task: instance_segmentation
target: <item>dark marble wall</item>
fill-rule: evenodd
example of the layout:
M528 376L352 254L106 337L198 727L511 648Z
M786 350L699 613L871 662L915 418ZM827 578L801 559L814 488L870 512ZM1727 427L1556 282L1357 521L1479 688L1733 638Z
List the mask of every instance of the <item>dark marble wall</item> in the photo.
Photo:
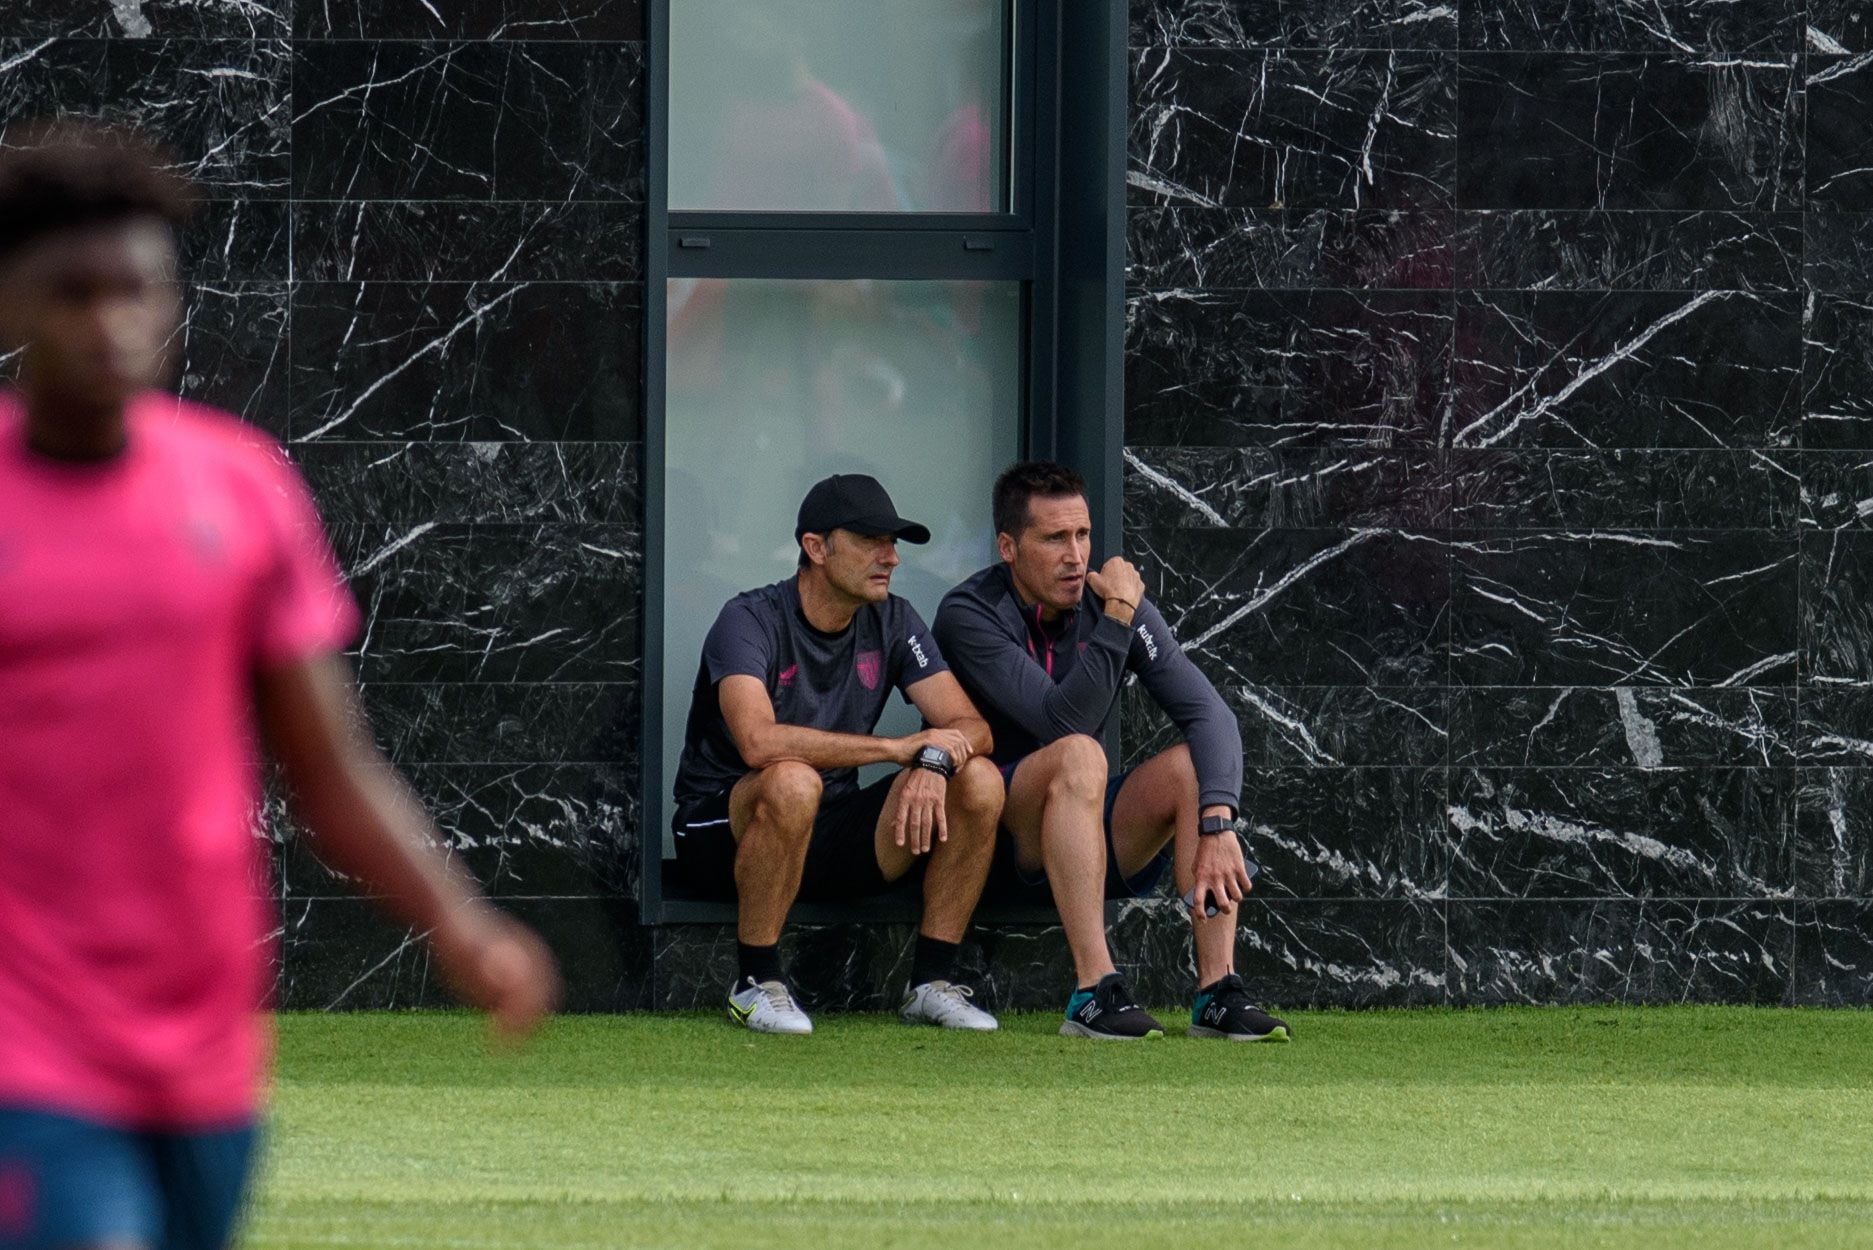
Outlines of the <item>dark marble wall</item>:
M379 737L433 807L455 850L505 903L555 937L582 1007L636 1006L647 987L649 940L634 925L641 580L643 49L639 0L297 0L9 0L0 6L0 124L56 110L105 115L140 123L169 142L209 198L185 246L190 285L182 383L185 393L234 409L284 439L313 486L369 622L356 660ZM270 809L283 913L282 1000L292 1006L374 1006L434 1000L423 948L390 926L308 854L277 802Z
M1841 1003L1873 998L1873 783L1873 355L1873 15L1857 0L1137 0L1132 9L1126 536L1172 622L1242 717L1262 887L1247 911L1241 962L1270 998L1289 1004L1718 999ZM579 1008L714 1005L733 965L730 930L637 925L644 162L642 0L13 0L0 9L0 125L56 109L128 117L169 139L210 197L192 234L183 387L284 437L314 486L370 621L357 660L380 738L434 808L455 852L559 949ZM310 856L275 802L285 1004L350 1008L438 1001L425 955ZM801 928L787 942L814 1002L882 1007L907 968L908 925ZM1054 929L987 926L968 953L991 1000L1054 1006L1071 970ZM1187 929L1172 904L1129 905L1115 930L1116 954L1154 1002L1188 995ZM1134 758L1166 739L1161 717L1133 699L1124 736Z
M1129 531L1185 640L1239 707L1253 760L1250 798L1275 940L1249 936L1250 949L1320 973L1319 1001L1648 1001L1865 1002L1873 992L1868 896L1873 640L1868 613L1868 364L1873 335L1873 11L1858 3L1577 0L1335 0L1319 3L1140 0L1133 12L1127 462Z

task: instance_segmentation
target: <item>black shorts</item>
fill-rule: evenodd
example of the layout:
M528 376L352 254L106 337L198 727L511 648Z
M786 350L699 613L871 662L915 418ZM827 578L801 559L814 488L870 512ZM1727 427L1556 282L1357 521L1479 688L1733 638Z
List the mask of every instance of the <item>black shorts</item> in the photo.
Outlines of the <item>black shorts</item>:
M878 863L875 839L877 822L886 804L895 774L868 786L822 797L806 857L798 899L805 901L844 901L884 893L897 884L885 881ZM677 864L682 884L703 898L734 900L736 894L734 871L737 846L728 818L732 786L713 796L678 809L673 818Z
M1172 859L1172 843L1168 843L1130 879L1120 875L1112 833L1112 819L1119 793L1131 772L1127 770L1111 777L1107 784L1103 810L1107 870L1105 888L1106 900L1119 900L1144 897L1154 892ZM1027 872L1019 866L1013 833L1004 825L998 829L996 851L984 897L1000 902L1052 903L1052 893L1044 871ZM1014 772L1022 761L1018 760L999 767L1005 788L1011 786Z

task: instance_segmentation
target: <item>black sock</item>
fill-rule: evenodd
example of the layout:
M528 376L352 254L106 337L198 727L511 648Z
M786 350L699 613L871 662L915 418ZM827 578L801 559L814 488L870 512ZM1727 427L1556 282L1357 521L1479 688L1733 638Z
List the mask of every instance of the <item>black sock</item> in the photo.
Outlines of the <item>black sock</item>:
M773 981L784 981L776 945L752 945L738 942L738 954L739 976L744 980L751 977L758 982Z
M914 987L938 980L954 981L960 943L937 940L919 933L916 944L910 984Z

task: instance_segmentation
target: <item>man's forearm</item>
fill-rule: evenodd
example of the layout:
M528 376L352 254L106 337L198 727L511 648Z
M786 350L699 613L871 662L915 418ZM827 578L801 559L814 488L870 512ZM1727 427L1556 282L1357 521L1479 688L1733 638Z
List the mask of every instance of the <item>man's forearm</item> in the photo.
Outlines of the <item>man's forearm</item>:
M992 734L986 720L978 716L952 717L935 727L960 731L968 738L971 753L975 755L987 755L993 747Z
M760 769L782 761L797 761L823 771L882 763L906 763L904 739L828 732L799 726L776 723L761 728L746 742L737 744L749 768Z

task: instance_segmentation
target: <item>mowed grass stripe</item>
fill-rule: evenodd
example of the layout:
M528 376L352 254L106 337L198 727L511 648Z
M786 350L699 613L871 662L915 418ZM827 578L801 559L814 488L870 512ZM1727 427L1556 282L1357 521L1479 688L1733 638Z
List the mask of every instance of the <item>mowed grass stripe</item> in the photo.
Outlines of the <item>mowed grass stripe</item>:
M1002 1035L975 1038L906 1029L877 1017L827 1017L813 1039L755 1038L704 1016L564 1019L526 1056L486 1055L474 1020L456 1014L285 1018L271 1155L250 1245L953 1245L959 1240L1041 1245L1166 1244L1196 1236L1280 1235L1287 1244L1454 1245L1652 1245L1873 1244L1873 1175L1863 1143L1873 1122L1873 1078L1859 1059L1873 1015L1676 1007L1672 1009L1301 1014L1294 1045L1270 1048L1189 1041L1103 1046L1053 1037L1054 1015L1013 1017Z

